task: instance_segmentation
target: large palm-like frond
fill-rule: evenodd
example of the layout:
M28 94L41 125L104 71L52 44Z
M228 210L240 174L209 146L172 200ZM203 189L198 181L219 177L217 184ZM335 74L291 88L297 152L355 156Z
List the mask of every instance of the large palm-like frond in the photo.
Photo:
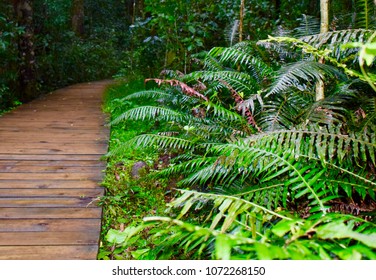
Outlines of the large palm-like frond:
M338 61L348 62L353 63L357 63L358 59L358 49L345 49L340 46L348 43L355 42L365 43L374 31L366 29L348 29L346 30L332 31L313 35L300 37L302 41L313 46L314 48L319 49L326 49L331 50L330 55Z
M321 80L325 80L325 75L329 77L340 76L341 74L338 69L332 66L320 63L313 61L301 61L283 67L279 70L276 79L271 86L265 97L283 92L291 88L297 89L301 91L313 90L312 86L313 87L317 81Z
M208 55L215 57L219 57L219 62L224 63L233 68L237 68L238 65L240 65L249 73L253 76L253 78L260 82L266 77L272 73L272 70L263 60L252 54L249 48L249 43L243 42L245 43L240 43L232 47L224 48L226 47L216 47L211 50Z
M355 1L357 12L357 26L361 27L366 29L375 27L374 22L375 24L375 13L374 15L375 9L375 4L373 0L357 0Z

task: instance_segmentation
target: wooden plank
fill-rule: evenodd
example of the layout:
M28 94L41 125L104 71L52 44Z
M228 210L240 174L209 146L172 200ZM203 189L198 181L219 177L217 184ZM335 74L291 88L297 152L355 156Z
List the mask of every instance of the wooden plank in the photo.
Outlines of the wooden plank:
M49 208L44 207L34 208L20 208L13 207L9 208L0 208L0 219L19 219L23 220L28 219L98 219L101 215L102 211L101 208L63 208L59 207Z
M17 128L18 129L31 129L36 128L36 129L40 128L47 129L59 129L57 128L66 129L71 129L75 128L96 130L102 126L104 126L104 122L80 122L72 120L67 121L63 122L37 122L33 121L31 126L30 122L28 123L23 123L18 120L12 120L14 121L9 121L4 125L2 125L2 130L7 129Z
M85 154L51 154L47 155L43 154L8 154L0 153L0 159L11 160L67 160L71 161L92 160L99 160L101 155Z
M0 169L5 167L3 166L9 166L13 168L20 168L19 170L23 169L30 166L37 167L48 167L46 168L53 167L65 168L68 167L79 167L83 168L92 167L103 167L107 164L106 163L98 160L82 160L78 161L62 160L42 160L38 161L34 160L6 160L2 159L4 160L0 160Z
M65 232L80 231L84 232L90 229L96 229L100 228L101 224L101 219L68 219L65 218L61 219L4 219L0 219L0 232L58 232Z
M56 197L48 198L31 198L27 197L13 198L0 198L0 207L2 208L13 207L11 208L18 207L22 207L29 208L40 207L44 208L51 207L60 207L58 208L67 207L71 207L75 208L80 207L98 207L98 199L94 198L87 197L77 198L54 198Z
M92 245L88 246L82 245L81 246L77 245L78 246L6 246L0 247L0 259L3 260L91 260L95 259L98 251L98 245Z
M43 179L39 180L17 179L15 178L12 180L0 180L0 189L5 188L21 189L28 188L42 189L65 188L97 188L100 184L100 182L91 180L47 180Z
M23 127L9 126L10 127L5 126L1 126L0 128L0 132L4 131L11 132L18 132L27 133L31 134L34 133L38 134L41 130L42 129L45 131L50 131L48 132L52 134L50 136L54 134L52 133L59 132L64 132L62 133L68 132L72 132L76 131L77 132L82 131L88 133L100 133L104 130L100 127L94 128L83 128L71 126L69 127L33 127L27 126Z
M46 245L97 245L99 236L97 229L96 231L83 231L63 232L0 232L0 246L10 246L37 245L41 246Z
M70 139L74 139L80 141L81 139L86 140L90 139L91 140L106 140L107 134L102 131L98 132L90 131L54 131L54 136L51 140L51 132L41 131L31 134L27 132L23 131L12 131L6 130L8 131L0 131L0 139L4 140L9 139L16 138L20 141L20 135L28 135L28 137L32 137L34 139L40 139L46 141L52 142L56 142L56 140L63 139L65 140Z
M81 166L77 165L75 166L62 166L57 164L51 163L48 165L41 166L37 165L30 165L29 163L22 165L14 165L11 163L5 164L0 161L0 173L86 173L101 172L102 169L100 165L88 166Z
M78 143L86 145L86 146L91 145L100 145L107 146L106 140L96 139L73 139L68 137L64 137L56 138L52 141L46 141L45 138L35 137L29 137L23 141L23 143L33 145L44 144L42 143L54 144L55 146L59 146L62 144L73 144ZM15 137L13 138L9 138L3 143L14 144L18 144L20 140Z
M84 197L96 198L102 196L104 192L104 188L93 188L89 189L85 188L67 189L60 188L58 189L10 189L0 188L0 198L6 198L37 197L81 197L86 198Z
M55 120L56 116L56 112L36 112L32 111L20 113L19 111L14 111L1 116L0 115L0 120L1 120L7 123L10 122L16 122L18 123L24 121L27 117L28 122L45 123L57 123L60 121L63 123L71 122L88 123L95 123L104 124L108 119L108 117L100 112L94 112L89 114L88 116L87 112L80 114L74 114L74 115L70 112L65 112L67 113L61 112L59 115L59 120Z
M65 143L36 142L32 142L24 143L26 142L18 143L8 143L5 141L1 142L0 151L10 151L10 152L24 149L31 149L48 150L59 151L66 150L72 152L79 152L79 154L94 154L98 152L98 150L107 149L107 144L95 143L95 142L89 145L78 142L72 140ZM1 152L6 153L8 152Z
M0 173L0 180L9 180L21 178L25 178L29 180L85 180L92 180L99 181L103 178L103 174L101 174L101 170L99 169L97 170L92 170L91 172L73 173Z
M87 154L103 156L107 151L107 146L102 144L92 145L89 146L84 144L68 144L64 146L57 145L54 147L49 148L47 147L45 148L32 145L23 147L16 147L12 148L7 145L0 146L0 153L3 154L42 154L46 155L61 154L83 154L83 155Z

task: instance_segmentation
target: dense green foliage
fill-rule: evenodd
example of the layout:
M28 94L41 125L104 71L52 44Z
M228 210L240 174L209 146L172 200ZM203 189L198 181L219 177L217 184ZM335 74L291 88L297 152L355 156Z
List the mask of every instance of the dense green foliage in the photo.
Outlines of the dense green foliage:
M15 37L23 31L16 27L15 23L6 19L2 13L0 13L0 78L0 112L8 108L13 106L17 99L12 94L16 87L17 71L15 65L17 62L17 46L15 43Z
M141 222L145 215L149 215L162 214L165 208L166 190L166 184L162 181L155 181L143 176L147 174L146 168L140 169L140 178L132 176L132 167L140 161L150 168L157 169L163 166L163 159L159 158L158 149L152 148L137 148L129 145L128 149L125 148L121 154L108 158L108 165L106 170L107 176L103 183L106 188L106 195L100 200L104 210L103 233L102 239L103 241L98 258L101 259L110 259L125 258L120 256L124 253L123 247L111 250L113 244L105 240L106 233L111 229L123 230L125 226L134 225ZM152 104L147 101L135 103L133 102L122 102L122 98L124 94L128 95L143 88L143 81L133 81L126 84L113 86L108 91L105 102L105 110L115 118L124 110L137 107L140 104ZM157 131L153 123L124 122L124 123L112 126L111 131L110 150L116 149L120 144L125 142L142 133L153 132ZM132 258L133 253L130 252L127 258Z
M131 121L156 123L162 128L155 133L150 131L134 137L110 152L108 156L119 155L131 146L159 148L160 153L176 153L168 168L151 175L154 180L175 178L179 180L176 198L168 203L168 215L146 217L143 223L136 225L132 224L120 231L110 230L107 235L107 242L117 244L118 248L139 259L375 259L376 227L374 218L376 201L375 166L375 96L372 63L375 56L372 43L363 47L374 31L349 29L317 35L306 34L302 37L273 37L257 42L247 41L228 47L217 47L201 57L202 70L183 75L179 72L165 71L165 79L147 79L148 83L157 83L160 88L142 91L126 96L123 101L154 100L158 105L149 104L125 110L112 121L113 125ZM325 100L315 101L315 90L318 80L325 83ZM359 58L359 46L363 49Z
M111 78L118 71L125 56L123 52L129 45L127 29L129 25L125 18L125 10L120 8L117 1L85 1L84 12L84 33L80 35L74 33L72 29L72 0L56 1L37 0L32 2L33 18L33 52L36 58L37 73L36 77L37 90L41 93L75 83ZM18 66L20 62L20 56L18 47L19 35L24 28L18 23L13 7L9 4L1 2L0 7L0 55L1 59L0 70L1 93L0 110L12 106L13 102L21 98L22 94L19 84L20 71Z
M242 8L241 1L215 0L208 1L174 0L117 1L113 0L59 1L31 0L32 22L26 29L10 2L0 2L0 112L17 104L22 97L22 64L26 64L20 46L25 38L29 40L26 48L34 66L36 90L41 93L73 83L118 77L131 82L110 89L105 108L112 116L112 129L107 174L104 184L108 190L101 202L104 207L103 240L99 258L106 259L375 259L376 153L375 134L376 104L374 60L375 3L370 0L352 0L330 1L330 31L320 35L320 1L280 1L248 0ZM139 177L132 175L134 166L141 162L144 166ZM324 85L324 99L317 100L318 83Z
M176 69L184 73L197 69L196 58L191 55L216 46L232 46L239 40L240 1L217 0L207 1L159 1L149 0L141 1L89 0L83 1L83 34L76 34L72 26L73 10L73 3L78 1L66 0L58 1L32 0L33 20L33 44L36 67L36 91L44 92L73 83L109 78L117 72L119 76L145 76L150 77L157 76L164 69ZM315 1L273 1L253 0L246 3L243 25L243 38L255 41L266 38L268 34L286 32L300 26L296 19L303 14L310 14L299 21L301 26L306 26L308 20L319 16L319 7ZM0 107L6 108L22 97L20 85L20 56L18 47L19 35L23 27L19 24L10 1L0 2L1 49L2 60L0 66L1 96ZM342 0L332 4L333 24L348 27L363 23L365 10L372 17L372 9L365 9L363 1L357 1L357 6L350 0ZM350 17L343 13L355 8L360 17ZM371 18L366 23L372 23Z

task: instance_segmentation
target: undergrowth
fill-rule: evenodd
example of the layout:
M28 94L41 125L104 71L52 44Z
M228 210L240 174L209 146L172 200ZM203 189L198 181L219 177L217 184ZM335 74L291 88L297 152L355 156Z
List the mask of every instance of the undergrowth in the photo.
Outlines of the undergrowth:
M113 156L107 158L108 166L107 164L106 175L103 184L106 189L106 193L101 202L103 209L102 238L98 259L131 259L135 257L131 253L127 254L124 248L116 248L107 242L104 237L110 229L115 229L121 231L125 228L140 223L145 216L157 215L162 213L165 207L165 202L166 184L161 180L153 180L144 175L150 171L163 165L164 157L159 154L156 148L151 147L147 148L137 148L128 146L121 154ZM118 84L113 86L108 89L105 100L105 111L110 114L112 118L116 118L123 110L130 109L140 105L140 102L120 102L121 99L130 94L144 88L143 81L135 81L124 84ZM111 126L110 146L110 150L116 149L120 143L123 143L142 133L153 132L158 128L154 122L136 122L130 121ZM132 167L137 163L147 164L145 167L140 169L137 176L132 176ZM147 241L141 239L142 246L146 245ZM151 102L145 101L143 105L151 104Z
M203 70L184 75L172 71L166 72L164 77L144 80L149 84L154 83L155 88L141 90L116 101L120 106L113 116L111 125L127 127L132 121L141 133L131 139L124 139L109 151L110 158L129 154L129 147L148 150L144 157L155 163L162 156L175 156L168 164L149 181L150 186L157 187L157 181L173 178L178 181L174 199L168 199L168 210L162 214L147 212L141 223L129 223L119 230L115 227L108 230L105 240L114 246L112 257L146 259L376 259L376 230L375 215L376 195L375 96L373 71L365 72L362 62L365 56L369 68L376 57L373 44L365 45L357 34L354 39L366 54L354 58L360 62L361 74L359 68L343 63L354 54L343 48L340 55L334 57L332 50L338 47L328 44L322 49L314 47L315 40L309 43L295 38L274 38L258 42L243 42L228 48L213 48L202 60ZM315 85L318 80L325 81L326 91L324 100L315 100ZM272 64L264 59L269 52L280 58ZM353 30L344 30L341 34L354 35ZM319 57L325 57L326 65L318 63ZM337 44L351 44L347 38ZM288 61L281 55L291 53ZM367 34L366 29L358 34ZM329 37L338 35L330 32ZM172 189L171 181L166 184Z

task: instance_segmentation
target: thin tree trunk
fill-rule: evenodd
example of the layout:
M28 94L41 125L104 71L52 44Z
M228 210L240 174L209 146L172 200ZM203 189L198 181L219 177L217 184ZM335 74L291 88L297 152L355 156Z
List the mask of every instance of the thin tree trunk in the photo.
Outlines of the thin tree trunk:
M321 18L320 33L324 33L329 31L329 0L320 0L320 10Z
M320 10L321 18L320 33L325 33L329 31L329 0L320 0ZM324 100L325 96L325 86L323 81L319 80L316 85L316 101ZM319 61L320 63L324 63L324 59L322 57Z
M19 77L20 97L21 101L26 102L31 100L37 96L37 92L36 87L37 84L36 79L37 76L36 71L36 63L33 40L34 36L33 15L33 11L32 0L14 0L13 5L19 27L23 27L24 31L20 36L18 42L18 46L20 59L19 68Z
M243 32L244 20L245 4L245 0L241 0L240 12L239 29L239 42L242 42L243 40Z
M84 19L85 15L84 8L84 0L73 0L72 3L72 20L71 18L72 25L72 29L78 37L79 36L83 36L85 31L84 28Z
M144 0L138 0L138 8L137 15L142 18L144 18L144 9L145 3L144 5Z
M128 23L129 24L133 24L134 22L133 23L134 5L134 0L126 0L125 3L125 12Z

